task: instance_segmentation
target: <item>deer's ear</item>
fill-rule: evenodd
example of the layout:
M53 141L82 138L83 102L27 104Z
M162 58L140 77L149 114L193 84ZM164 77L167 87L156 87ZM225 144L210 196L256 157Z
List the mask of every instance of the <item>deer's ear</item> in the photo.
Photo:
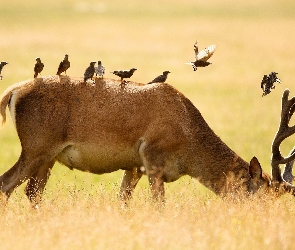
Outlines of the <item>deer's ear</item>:
M260 164L257 158L254 156L251 160L250 162L249 171L251 178L256 179L262 178L262 169Z

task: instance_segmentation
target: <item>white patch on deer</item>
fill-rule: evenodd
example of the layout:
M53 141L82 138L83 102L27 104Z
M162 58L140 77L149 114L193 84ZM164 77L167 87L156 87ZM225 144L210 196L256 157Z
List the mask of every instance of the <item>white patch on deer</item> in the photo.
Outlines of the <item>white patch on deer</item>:
M10 100L9 109L13 123L16 128L15 110L15 105L16 103L18 90L17 89L13 91L12 90L12 95Z

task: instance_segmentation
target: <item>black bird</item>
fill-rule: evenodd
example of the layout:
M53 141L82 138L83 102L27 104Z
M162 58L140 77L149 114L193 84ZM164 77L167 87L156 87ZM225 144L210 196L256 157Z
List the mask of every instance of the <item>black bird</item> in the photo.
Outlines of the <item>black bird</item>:
M101 61L98 61L98 66L96 67L95 68L96 77L98 75L103 78L103 76L105 73L105 68L102 64Z
M122 70L110 72L120 77L122 82L123 83L124 83L126 82L122 79L126 78L130 78L137 69L135 68L133 68L129 70Z
M210 45L204 49L200 51L198 49L197 40L196 43L194 45L195 57L195 61L186 64L192 65L192 66L195 72L197 69L197 67L205 67L211 64L211 63L206 61L212 56L215 51L217 47L217 45Z
M3 77L1 74L3 67L7 64L9 64L7 62L3 61L0 63L0 77L2 81Z
M164 71L162 75L160 75L150 82L146 84L157 83L164 83L166 80L169 73L172 73L169 71Z
M68 55L66 54L63 60L63 61L60 62L57 73L55 74L59 75L64 72L65 72L65 75L67 70L70 66L70 63L68 59Z
M272 91L270 90L275 88L274 84L275 82L280 83L281 83L281 80L275 75L279 74L275 72L272 72L268 74L270 75L264 75L262 80L261 83L261 87L263 91L263 95L261 96L264 96L270 93Z
M34 67L34 78L35 78L37 77L39 73L41 73L44 67L44 64L42 63L40 58L38 57L37 56L36 61L37 61Z
M85 70L84 77L84 82L85 84L88 79L92 79L92 76L93 78L95 72L95 68L94 66L96 62L91 62L89 67Z

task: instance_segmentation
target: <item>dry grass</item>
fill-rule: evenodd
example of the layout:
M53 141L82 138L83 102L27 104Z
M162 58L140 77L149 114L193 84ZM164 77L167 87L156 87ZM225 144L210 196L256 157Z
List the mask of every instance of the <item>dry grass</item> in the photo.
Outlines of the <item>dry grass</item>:
M36 1L4 0L0 6L0 59L10 62L3 70L4 79L0 83L0 92L12 84L32 77L35 57L40 56L45 64L43 75L54 74L60 61L66 52L70 55L71 67L67 73L72 76L81 76L91 60L101 60L109 72L116 69L138 67L132 79L141 82L147 82L166 69L172 71L167 80L193 101L213 129L229 146L247 161L256 155L265 170L269 172L270 146L279 123L280 100L283 89L290 88L291 95L295 95L294 81L295 34L294 1L288 0L283 2L271 0L250 1L199 1L187 0L165 1L124 1L115 0L110 2L55 0L37 3ZM0 208L0 235L1 249L111 249L236 249L292 249L294 225L294 200L287 196L276 201L263 197L234 202L217 198L192 179L184 178L177 182L167 185L167 201L166 208L159 210L150 202L146 179L140 182L133 201L127 209L122 209L116 198L121 172L99 176L68 170L56 163L48 185L44 202L38 211L32 210L22 192L22 186L13 194L6 207ZM12 123L9 119L0 134L0 173L4 172L15 163L20 152L20 145ZM184 63L193 59L193 44L197 38L201 47L217 42L218 46L210 67L195 72ZM268 96L261 98L260 82L263 75L275 70L283 82ZM281 148L286 155L295 142L291 137ZM107 72L107 77L113 76Z
M91 192L77 189L73 186L62 187L71 194L67 197L59 197L55 194L48 195L39 210L30 209L27 200L21 197L13 198L6 207L3 207L0 213L1 235L1 249L131 249L268 249L292 249L294 236L294 199L286 199L275 200L265 197L257 198L253 197L246 200L221 200L212 195L206 195L181 189L177 192L169 194L165 208L159 208L147 198L149 194L146 190L142 190L127 208L122 208L115 195L115 190L106 190L104 185L92 188Z

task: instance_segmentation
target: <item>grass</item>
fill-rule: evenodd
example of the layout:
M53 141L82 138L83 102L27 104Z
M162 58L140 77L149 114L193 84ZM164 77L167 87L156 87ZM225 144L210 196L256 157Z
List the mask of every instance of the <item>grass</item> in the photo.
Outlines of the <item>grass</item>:
M171 71L167 81L187 96L201 112L212 129L236 152L246 160L250 160L253 155L257 156L266 172L270 173L270 147L279 122L281 96L284 89L289 87L292 97L295 93L293 82L294 76L295 34L294 1L288 0L283 2L270 0L250 1L198 1L189 0L183 1L124 1L115 0L110 2L57 0L51 0L44 2L12 0L3 0L0 6L0 59L10 63L2 70L4 78L0 85L1 94L10 84L32 78L35 57L40 56L45 65L42 75L55 74L59 63L67 52L72 63L67 75L81 76L91 60L102 60L107 70L106 77L115 77L110 72L117 69L139 68L131 79L146 83L165 70ZM233 202L217 198L194 180L186 177L167 185L167 207L159 212L151 201L146 178L142 180L128 209L122 209L116 198L122 171L99 176L70 170L56 163L49 181L42 206L38 211L32 210L23 194L23 186L17 189L6 206L0 209L1 249L22 249L27 248L62 249L153 249L157 247L161 249L292 249L294 222L293 198L288 196L274 201L265 197ZM13 125L9 117L7 124L0 130L0 173L4 172L17 161L21 148ZM194 59L193 44L197 38L201 48L216 42L219 47L211 60L213 64L207 68L193 72L192 68L184 63ZM282 81L270 95L262 98L260 83L263 75L276 70ZM290 138L281 148L285 155L294 145L294 139Z
M132 202L129 208L122 209L117 201L114 190L106 191L104 185L93 187L92 192L84 190L78 190L73 187L67 187L66 190L72 194L66 197L59 197L55 194L49 194L39 210L30 209L26 201L22 197L14 198L0 213L0 221L2 230L1 237L1 249L33 249L42 247L44 249L153 249L252 249L292 249L294 236L294 224L292 219L295 215L293 199L272 200L265 197L258 199L254 197L244 201L221 200L213 196L206 195L201 198L198 192L189 192L184 188L169 194L166 208L159 209L147 198L149 194L146 190L142 190ZM13 243L7 236L8 231L13 234ZM65 199L68 204L65 209Z

